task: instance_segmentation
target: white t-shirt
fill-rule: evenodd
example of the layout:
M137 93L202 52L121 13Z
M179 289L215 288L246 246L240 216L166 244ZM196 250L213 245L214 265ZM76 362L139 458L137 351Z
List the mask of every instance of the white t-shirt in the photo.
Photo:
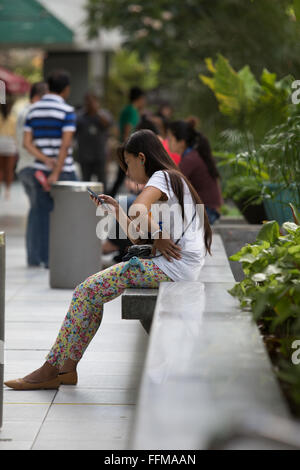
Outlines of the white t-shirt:
M151 177L145 186L150 186L158 188L168 197L168 201L158 202L152 205L151 210L152 216L155 222L161 221L161 228L170 234L172 240L175 242L180 238L185 228L187 228L185 233L178 243L181 248L181 259L172 258L172 261L168 261L164 256L153 258L153 262L166 274L174 281L188 280L193 281L197 280L204 264L206 251L204 240L204 205L198 206L194 220L190 224L196 209L196 207L188 187L184 180L184 199L185 219L183 225L181 210L178 200L172 189L171 182L167 171L156 171ZM168 177L168 186L166 182L165 175ZM161 253L157 249L156 256ZM168 216L168 212L172 214Z

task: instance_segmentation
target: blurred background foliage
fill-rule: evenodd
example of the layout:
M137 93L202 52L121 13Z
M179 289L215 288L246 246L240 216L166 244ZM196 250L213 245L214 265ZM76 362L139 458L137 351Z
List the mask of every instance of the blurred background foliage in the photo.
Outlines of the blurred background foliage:
M158 74L159 64L154 59L149 57L146 61L141 61L136 51L130 51L125 49L121 49L114 54L111 58L109 78L107 79L106 92L103 101L104 106L112 112L117 119L117 117L120 110L128 101L128 91L131 86L139 86L146 90L152 90L158 86Z
M42 50L33 48L23 49L0 49L0 63L5 67L17 74L23 77L31 83L43 80L43 66L44 54Z
M119 27L125 36L124 47L129 51L136 51L136 62L140 61L148 72L149 63L156 64L153 70L157 88L174 103L176 114L181 117L192 114L199 116L202 130L215 141L220 129L228 128L231 123L228 113L219 113L220 104L213 93L209 92L205 83L198 77L207 73L207 57L211 58L210 65L217 59L217 66L221 67L221 56L228 60L227 66L239 71L234 81L240 78L247 83L245 92L249 100L262 93L260 88L264 87L264 100L268 100L268 87L274 90L275 79L279 84L282 77L290 75L296 77L300 75L300 61L299 50L300 32L296 17L299 13L299 0L214 0L172 0L157 0L153 2L142 0L88 0L87 4L89 37L96 37L101 27ZM278 89L278 100L285 92ZM110 95L115 93L114 88L109 90ZM278 87L285 88L285 82ZM111 69L112 78L115 69ZM222 66L226 66L225 59Z
M238 71L235 71L227 59L218 53L218 58L214 64L211 58L206 59L206 65L208 70L212 76L200 75L202 82L208 86L214 93L219 105L219 109L222 114L229 117L230 123L233 127L239 129L245 133L250 130L253 137L254 144L259 143L270 128L283 122L287 119L292 105L290 98L294 78L290 75L285 76L281 80L277 80L277 73L271 73L265 67L262 71L261 76L257 80L250 66L246 65Z

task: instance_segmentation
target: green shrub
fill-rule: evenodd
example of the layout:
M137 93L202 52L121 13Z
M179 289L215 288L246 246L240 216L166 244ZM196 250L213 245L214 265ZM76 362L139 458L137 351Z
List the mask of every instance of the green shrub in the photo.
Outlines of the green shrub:
M258 323L265 338L271 356L275 360L278 370L278 376L288 388L288 393L297 409L297 413L300 412L300 365L294 365L291 360L293 342L300 339L300 236L299 213L292 207L296 223L288 222L284 223L282 228L286 234L281 234L279 224L274 221L266 222L260 231L254 244L247 244L237 253L230 257L230 261L239 261L242 265L245 275L245 279L234 286L229 292L239 299L241 307L252 312L254 318Z

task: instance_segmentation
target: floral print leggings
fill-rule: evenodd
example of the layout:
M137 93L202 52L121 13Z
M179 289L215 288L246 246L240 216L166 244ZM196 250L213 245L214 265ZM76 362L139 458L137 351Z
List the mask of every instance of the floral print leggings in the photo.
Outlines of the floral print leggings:
M159 267L155 265L151 259L138 259L136 264L123 262L112 266L89 277L85 281L78 285L74 291L71 303L67 314L62 325L56 340L46 359L52 365L58 368L62 367L65 361L69 358L75 361L79 361L83 355L87 347L97 331L101 323L103 314L103 304L116 298L127 288L133 287L148 288L157 288L162 281L169 282L173 282Z

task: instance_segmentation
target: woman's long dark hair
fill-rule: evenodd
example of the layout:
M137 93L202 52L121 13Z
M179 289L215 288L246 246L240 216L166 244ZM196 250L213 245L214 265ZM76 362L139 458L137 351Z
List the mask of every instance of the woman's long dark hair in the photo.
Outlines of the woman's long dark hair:
M214 160L209 142L207 138L202 134L194 128L194 124L191 122L182 121L178 120L180 121L175 121L169 124L168 130L173 134L177 141L184 140L187 146L196 150L205 163L210 175L215 179L219 178L220 176Z
M133 133L123 145L118 150L118 155L119 163L124 172L128 171L125 161L125 151L136 156L140 153L144 154L146 158L145 165L145 172L149 178L157 171L163 171L168 173L173 191L176 196L181 207L183 221L185 216L184 209L184 189L183 180L185 181L189 189L195 204L203 204L198 194L192 185L181 172L166 151L158 137L150 130L140 130ZM205 209L204 209L204 238L206 249L211 255L210 249L212 240L212 232ZM165 175L167 186L169 185L167 176Z

